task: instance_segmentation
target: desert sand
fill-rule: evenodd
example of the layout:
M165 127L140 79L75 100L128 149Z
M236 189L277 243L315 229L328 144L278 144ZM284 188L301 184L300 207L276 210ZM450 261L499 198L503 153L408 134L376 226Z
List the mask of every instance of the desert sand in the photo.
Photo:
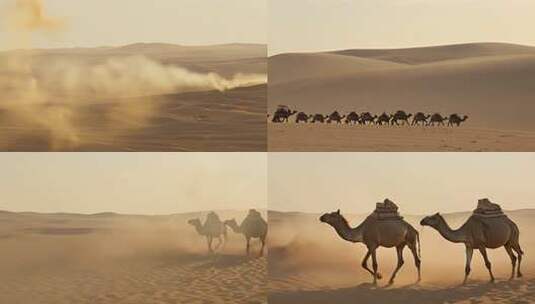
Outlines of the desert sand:
M158 43L138 43L130 45L115 47L31 50L0 52L0 69L6 73L6 78L0 78L0 85L14 96L0 105L0 149L7 151L258 151L266 151L266 124L265 119L267 86L258 77L265 76L267 69L266 46L253 44L231 44L207 46L186 46ZM7 77L10 73L17 76Z
M278 105L283 104L299 111L328 114L335 110L345 113L350 111L380 113L393 113L398 110L432 113L439 112L445 114L456 113L469 116L458 136L448 136L449 131L433 135L445 140L444 147L437 146L436 139L417 129L404 131L412 140L401 142L399 131L384 128L377 132L357 131L311 131L290 127L269 126L269 150L292 151L308 145L310 150L340 150L337 146L346 145L346 150L427 151L451 150L462 144L461 150L489 150L532 151L534 146L535 122L532 117L535 107L535 94L532 84L535 80L535 47L498 43L473 43L467 44L412 48L408 49L347 50L318 53L279 54L269 58L269 90L268 111L273 112ZM470 145L464 145L481 136L488 137L491 142L500 141L506 133L523 134L518 144L478 142ZM365 144L349 143L353 141L365 142L377 140L377 146L371 147ZM318 146L311 146L311 132Z
M17 304L28 303L266 303L266 287L267 259L255 256L245 257L245 242L242 236L229 232L227 245L213 254L208 254L205 239L201 238L187 222L189 218L200 217L204 219L206 212L198 213L150 216L107 213L89 215L75 214L47 214L0 212L0 272L0 302ZM221 219L235 218L240 222L248 211L221 211ZM253 241L253 250L256 254L260 246L259 242Z
M445 240L434 230L428 227L424 229L418 224L422 216L404 216L406 220L421 233L422 281L416 285L417 277L413 259L408 249L404 251L405 264L398 274L394 285L387 287L387 279L395 267L396 259L395 249L380 248L378 252L379 269L385 278L379 281L378 286L373 286L371 277L360 265L366 251L364 244L353 244L339 238L331 227L318 220L320 214L270 211L270 251L268 264L269 278L269 303L469 303L532 303L535 299L535 273L529 253L535 251L535 239L529 233L534 228L535 209L505 211L518 225L521 231L520 242L525 253L522 265L524 277L509 281L510 260L503 248L489 251L489 255L497 281L493 283L488 283L488 274L480 254L475 252L472 264L472 272L468 284L463 286L465 256L464 245L451 243ZM469 212L443 214L452 227L456 228L468 218ZM346 214L351 226L355 226L363 220L364 215Z

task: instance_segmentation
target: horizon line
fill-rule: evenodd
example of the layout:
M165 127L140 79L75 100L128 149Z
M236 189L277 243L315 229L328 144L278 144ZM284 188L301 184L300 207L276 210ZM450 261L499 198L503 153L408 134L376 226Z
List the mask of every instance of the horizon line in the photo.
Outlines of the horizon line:
M389 50L387 51L412 49L427 48L441 47L454 46L484 44L503 44L521 46L527 47L531 47L535 48L535 45L525 44L515 42L497 41L474 41L470 42L458 42L446 44L429 44L406 46L384 47L355 47L332 49L314 50L292 51L288 51L276 52L272 54L269 54L269 43L268 46L268 58L270 58L278 55L291 54L307 54L326 53L346 51L353 50Z

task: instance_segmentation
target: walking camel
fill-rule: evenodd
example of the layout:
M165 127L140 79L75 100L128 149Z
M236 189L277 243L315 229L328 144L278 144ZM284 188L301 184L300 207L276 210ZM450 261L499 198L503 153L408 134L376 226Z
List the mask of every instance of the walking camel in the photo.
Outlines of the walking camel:
M191 219L187 222L191 225L194 226L198 234L202 236L206 236L208 247L208 251L211 253L215 250L212 247L212 243L214 238L218 238L218 243L215 249L216 250L222 245L226 242L227 236L227 231L226 227L215 212L210 212L207 216L206 222L202 226L200 219Z
M390 120L392 117L392 115L390 115L385 112L384 112L377 118L376 123L378 125L382 125L384 124L389 125L390 121Z
M295 122L298 123L302 121L306 123L308 122L308 120L313 116L307 114L303 112L298 112L300 113L297 113Z
M360 116L360 124L365 125L368 123L370 125L375 123L375 119L377 118L377 115L373 115L369 112L362 112Z
M457 125L455 126L459 127L461 123L465 121L468 117L469 116L465 115L461 118L458 114L454 113L456 114L451 114L449 117L448 124L446 125L451 126Z
M389 280L389 284L393 284L395 276L404 263L403 256L403 251L405 246L409 247L414 257L415 264L418 271L418 282L421 278L420 265L421 265L420 256L419 234L413 227L404 220L388 221L381 221L369 216L358 226L354 228L350 227L348 221L340 214L340 210L323 214L319 220L332 226L340 237L345 240L351 242L360 242L365 244L368 250L361 264L373 277L373 283L377 284L377 279L381 279L382 277L378 270L376 251L378 247L396 248L398 261L397 266ZM372 263L373 271L368 268L367 262L370 256L372 257Z
M325 116L321 114L315 114L312 118L312 119L311 123L317 123L315 122L324 123L325 119L326 119L330 116L327 115Z
M352 111L347 116L345 122L347 124L355 124L359 123L360 119L359 115L356 112Z
M327 123L335 122L339 124L342 123L342 119L346 117L345 115L341 116L338 111L335 111L329 115L327 119Z
M393 115L391 119L391 125L397 124L395 125L398 126L399 126L399 122L397 121L402 121L402 125L410 125L408 120L412 115L413 114L408 114L404 111L400 110L393 114Z
M239 233L244 235L246 240L246 254L249 255L250 247L250 242L251 238L259 238L262 244L259 255L262 256L264 250L268 227L267 226L267 222L263 219L258 211L251 209L239 227L235 219L225 221L225 225L229 226L235 233Z
M288 108L289 107L283 106L279 106L275 112L272 119L272 122L277 123L288 122L290 116L291 116L297 113L297 111L293 110L293 111Z
M451 228L440 213L436 213L421 220L420 224L424 226L430 226L436 230L447 240L454 243L464 243L466 248L466 258L465 275L463 285L467 282L468 277L471 270L471 262L474 248L479 250L485 261L485 265L489 272L491 283L495 280L491 267L491 263L487 255L486 248L495 249L503 246L511 259L512 267L511 280L515 275L515 266L518 259L518 266L516 269L516 276L521 278L522 274L520 268L523 252L519 243L519 230L516 224L505 215L497 217L482 217L477 215L473 215L459 228L455 230ZM513 249L518 256L514 256Z
M429 119L431 115L427 115L422 112L419 112L414 115L411 125L413 126L416 125L416 126L421 124L423 126L427 125L427 119Z
M437 113L436 113L432 115L429 122L426 125L428 126L430 125L434 127L436 122L439 126L440 125L444 126L444 121L449 119L447 117L443 117L441 114Z

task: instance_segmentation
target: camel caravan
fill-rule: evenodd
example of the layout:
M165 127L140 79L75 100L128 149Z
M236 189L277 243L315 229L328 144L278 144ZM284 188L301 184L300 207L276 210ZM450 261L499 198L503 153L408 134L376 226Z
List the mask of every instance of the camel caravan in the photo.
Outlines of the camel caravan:
M295 114L295 123L330 123L353 125L366 125L389 126L455 126L459 127L462 123L468 119L467 114L462 116L456 113L451 114L448 116L443 116L440 113L428 114L422 112L410 113L400 110L393 114L389 114L385 112L379 115L373 114L369 112L363 112L359 114L353 111L342 116L337 110L328 115L318 113L314 114L308 114L304 112L299 112L292 110L288 107L280 104L270 119L272 123L288 123Z
M258 238L261 243L261 248L258 256L263 256L267 233L267 222L262 218L261 213L254 209L250 209L246 217L239 226L235 219L233 219L222 221L215 212L209 212L203 225L200 219L192 219L187 222L191 225L194 226L198 234L206 237L208 246L208 252L213 253L220 248L223 249L227 239L227 227L237 234L241 234L244 236L246 243L246 255L249 256L250 252L250 243L252 238ZM218 239L218 243L214 248L212 245L214 239Z
M398 263L389 280L389 285L393 284L397 273L404 264L403 251L406 245L411 250L418 273L417 281L421 281L421 262L419 232L402 218L398 211L398 206L386 198L383 202L377 203L374 211L357 227L351 227L339 210L321 215L319 220L332 226L341 239L355 243L359 242L365 244L368 250L362 262L362 267L372 275L373 284L377 284L377 280L383 277L378 271L376 252L378 247L396 248ZM446 221L439 213L423 218L420 223L423 226L429 226L438 231L442 237L453 243L464 243L466 248L466 261L464 283L466 283L471 269L472 254L474 249L479 250L484 260L489 273L491 283L495 280L487 254L486 249L494 249L504 247L511 260L512 268L510 279L523 276L520 269L523 252L519 243L519 230L516 224L508 218L499 205L491 202L487 199L480 199L476 208L466 222L459 228L455 230L451 228ZM367 266L370 255L372 259L372 270Z

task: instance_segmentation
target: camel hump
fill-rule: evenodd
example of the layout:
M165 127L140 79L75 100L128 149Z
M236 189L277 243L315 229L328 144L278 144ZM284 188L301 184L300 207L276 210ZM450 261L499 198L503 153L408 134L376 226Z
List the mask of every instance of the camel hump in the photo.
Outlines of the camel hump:
M473 211L473 214L477 216L488 217L492 217L503 216L505 215L502 210L500 205L492 202L487 198L483 198L485 199L479 199L477 204L477 208Z
M215 223L219 223L221 222L219 216L214 212L212 211L208 213L206 219L206 223L209 224Z

